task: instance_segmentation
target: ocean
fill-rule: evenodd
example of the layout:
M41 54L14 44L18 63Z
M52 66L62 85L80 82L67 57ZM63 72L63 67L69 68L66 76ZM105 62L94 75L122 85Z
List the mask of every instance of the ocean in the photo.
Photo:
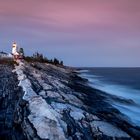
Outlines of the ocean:
M81 68L80 71L80 76L82 76L84 78L88 79L89 83L89 85L104 92L105 96L110 100L106 100L113 106L119 110L121 112L127 116L134 125L140 126L140 68Z

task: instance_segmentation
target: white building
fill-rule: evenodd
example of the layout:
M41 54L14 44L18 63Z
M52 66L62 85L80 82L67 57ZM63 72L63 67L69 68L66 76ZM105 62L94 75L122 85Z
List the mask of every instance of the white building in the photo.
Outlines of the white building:
M15 55L19 55L17 48L17 44L15 43L13 43L12 49L12 53L15 57Z
M4 52L0 52L0 57L3 58L8 56L8 54Z
M13 43L12 48L12 53L14 60L22 59L21 60L23 59L23 54L22 53L18 51L18 48L16 43Z

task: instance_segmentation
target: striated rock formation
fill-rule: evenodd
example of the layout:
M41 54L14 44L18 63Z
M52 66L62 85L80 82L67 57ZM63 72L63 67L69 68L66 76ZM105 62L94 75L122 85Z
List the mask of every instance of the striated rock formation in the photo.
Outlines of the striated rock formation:
M24 133L20 124L21 123L14 122L16 117L20 112L19 103L20 103L22 99L23 93L22 89L19 86L18 88L18 83L19 83L17 79L17 75L14 73L12 73L12 69L15 68L11 65L5 64L1 65L0 63L0 140L6 139L13 140L19 139L22 140L26 139L24 135ZM19 118L22 119L22 117ZM17 121L19 122L19 120Z
M140 128L131 124L127 118L116 109L106 102L106 99L103 93L88 86L86 80L78 77L74 70L66 67L60 67L48 64L40 63L35 63L19 62L19 64L15 66L14 70L12 72L12 66L6 65L1 65L0 70L0 80L2 84L0 86L0 98L1 102L0 109L0 138L12 140L20 140L24 139L31 140L42 140L46 139L55 140L94 140L92 139L107 140L123 140L140 139ZM9 117L10 112L11 116Z

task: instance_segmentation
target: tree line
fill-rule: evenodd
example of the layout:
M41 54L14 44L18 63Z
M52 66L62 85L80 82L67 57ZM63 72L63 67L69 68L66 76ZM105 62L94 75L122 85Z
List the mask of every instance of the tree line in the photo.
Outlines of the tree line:
M35 62L48 63L56 65L63 65L63 61L61 61L56 58L52 59L47 59L49 58L42 56L44 55L38 52L36 52L31 56L24 56L24 59L29 62ZM24 53L24 51L22 50L23 55Z

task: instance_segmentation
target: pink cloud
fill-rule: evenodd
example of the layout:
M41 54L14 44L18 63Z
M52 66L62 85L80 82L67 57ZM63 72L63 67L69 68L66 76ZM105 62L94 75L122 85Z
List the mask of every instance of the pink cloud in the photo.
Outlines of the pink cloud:
M65 0L21 0L23 1L15 0L8 0L4 1L0 1L0 23L4 26L9 26L19 28L21 27L28 32L28 30L32 31L37 32L43 35L49 31L64 32L74 33L73 37L79 38L83 36L83 38L106 39L111 39L111 40L124 37L125 38L132 37L130 36L136 37L140 35L140 30L139 32L140 26L140 1L136 0L119 0L115 1L111 0L69 0L71 1Z
M109 0L104 1L104 0L73 0L69 1L63 0L47 0L43 1L31 0L25 0L21 1L17 0L6 0L8 1L4 1L0 2L0 14L3 15L13 18L13 21L15 17L17 19L15 20L21 19L26 17L27 19L25 22L29 22L28 21L28 16L30 19L30 17L34 18L34 24L36 24L37 20L41 24L49 24L56 27L71 28L79 27L80 26L97 25L101 26L110 25L115 27L117 26L130 27L134 26L138 26L140 18L138 18L140 15L140 1L136 0L119 0L115 1Z

